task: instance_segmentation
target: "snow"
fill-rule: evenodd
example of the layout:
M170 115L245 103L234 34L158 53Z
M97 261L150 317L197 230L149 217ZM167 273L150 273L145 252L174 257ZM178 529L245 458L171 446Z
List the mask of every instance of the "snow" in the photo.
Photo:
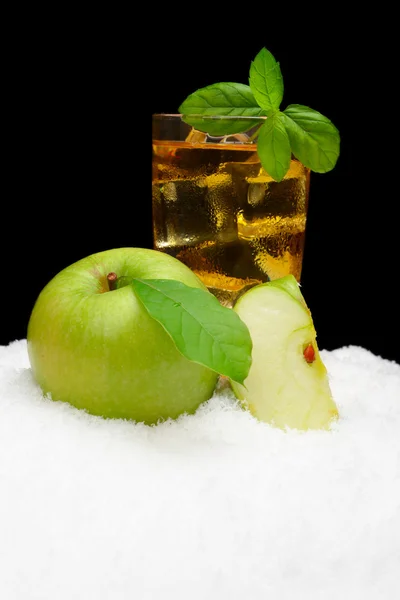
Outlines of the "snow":
M194 414L151 427L121 420L105 420L43 397L32 376L24 339L0 348L0 599L5 600L328 600L393 600L400 597L400 365L377 356L363 348L352 346L321 352L341 416L331 431L282 431L260 422L240 408L231 394L219 391Z

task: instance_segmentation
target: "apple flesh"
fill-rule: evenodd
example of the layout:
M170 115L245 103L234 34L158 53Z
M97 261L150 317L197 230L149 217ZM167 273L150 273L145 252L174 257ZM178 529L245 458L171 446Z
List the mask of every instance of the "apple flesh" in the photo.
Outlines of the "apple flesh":
M251 368L243 386L232 381L232 386L236 395L256 418L279 427L304 430L313 429L328 429L338 412L330 387L327 370L320 356L316 340L316 333L312 317L296 280L291 274L279 279L255 286L248 291L239 299L234 308L249 329L253 344Z
M193 413L200 404L212 396L218 376L215 372L199 364L190 361L181 354L160 323L152 318L138 299L130 285L111 290L107 276L114 272L118 277L153 279L174 279L196 288L207 289L192 271L177 259L159 251L141 248L118 248L97 253L80 260L61 271L42 290L34 306L28 323L27 338L28 353L33 375L45 394L49 394L53 400L65 401L92 414L105 417L130 419L150 425L169 418L176 418L183 413Z

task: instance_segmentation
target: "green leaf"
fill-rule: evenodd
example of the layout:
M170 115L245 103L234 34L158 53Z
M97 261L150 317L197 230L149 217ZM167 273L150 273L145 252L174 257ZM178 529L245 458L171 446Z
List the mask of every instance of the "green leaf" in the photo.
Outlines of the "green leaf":
M322 173L332 170L336 164L340 151L340 136L338 130L331 121L318 112L303 105L289 105L283 112L279 111L284 89L280 65L266 48L262 48L250 65L249 86L238 83L228 82L217 83L200 89L188 96L179 108L185 122L197 129L213 136L222 136L249 131L253 142L258 136L257 149L263 168L277 181L281 181L289 168L291 153L301 162L312 171ZM248 119L235 119L235 117L248 117Z
M253 118L265 115L263 110L257 103L249 86L240 83L222 82L201 88L189 95L179 107L179 111L183 116L183 120L197 129L215 136L222 136L235 133L242 133L263 122ZM237 117L254 117L249 119L233 119ZM225 119L221 117L229 117Z
M289 137L292 151L298 160L314 172L323 173L330 171L335 167L340 151L340 136L338 131L331 121L320 113L306 106L295 104L287 107L283 112L283 116L285 127Z
M271 53L265 48L262 49L251 63L249 79L250 87L257 102L266 111L267 117L280 106L283 96L284 86L280 66Z
M135 293L151 316L159 322L171 337L179 351L190 360L206 366L216 372L242 384L248 375L251 363L252 342L248 328L232 309L222 306L214 295L207 291L190 287L178 281L159 279L155 280L133 279L132 283Z
M289 138L284 125L281 113L278 111L269 117L260 129L258 135L257 150L262 166L272 178L278 182L282 180L289 169L291 158L291 152Z
M180 113L188 115L235 115L256 116L262 114L262 110L256 101L249 86L244 84L228 82L221 82L201 88L189 95L179 108Z

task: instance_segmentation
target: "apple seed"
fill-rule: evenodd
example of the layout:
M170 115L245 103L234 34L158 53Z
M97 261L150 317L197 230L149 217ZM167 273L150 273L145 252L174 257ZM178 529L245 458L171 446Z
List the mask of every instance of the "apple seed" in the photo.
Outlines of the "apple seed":
M311 363L314 362L315 358L315 351L313 346L310 342L305 348L303 352L304 357L307 363Z

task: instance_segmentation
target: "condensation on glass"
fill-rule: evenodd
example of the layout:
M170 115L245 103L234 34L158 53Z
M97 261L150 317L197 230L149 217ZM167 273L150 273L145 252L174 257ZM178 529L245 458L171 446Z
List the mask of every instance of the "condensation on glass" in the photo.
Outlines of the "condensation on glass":
M154 248L174 256L191 268L223 305L232 306L244 291L258 283L279 278L290 273L300 282L303 258L308 204L310 171L293 157L289 171L281 182L274 181L262 167L257 153L256 142L251 141L251 132L221 137L214 137L193 129L183 121L180 115L153 115L152 162L152 203Z

